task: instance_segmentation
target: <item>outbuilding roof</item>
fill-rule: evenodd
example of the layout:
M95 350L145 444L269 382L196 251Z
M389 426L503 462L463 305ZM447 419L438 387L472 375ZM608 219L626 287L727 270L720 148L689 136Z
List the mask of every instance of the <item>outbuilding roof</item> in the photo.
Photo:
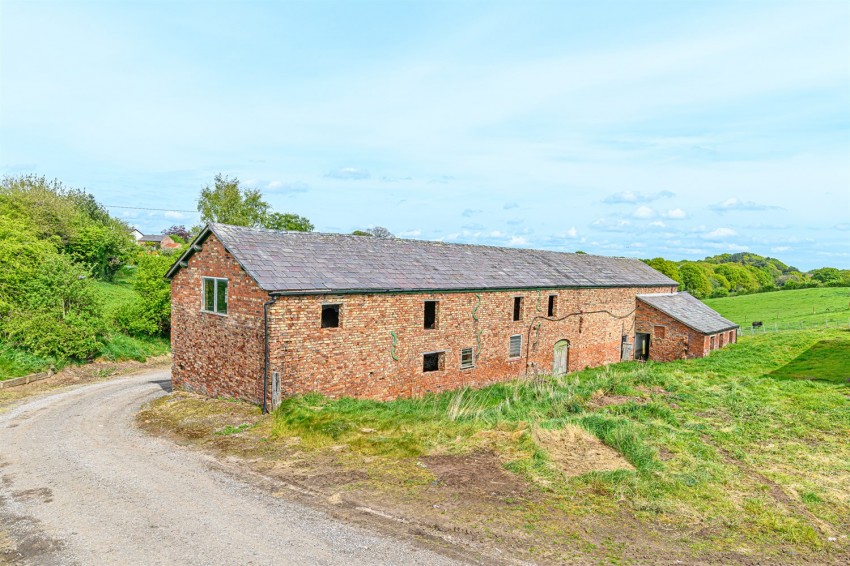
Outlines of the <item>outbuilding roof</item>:
M166 236L164 235L144 235L138 240L144 242L155 242L159 243L163 241Z
M523 249L337 234L279 231L211 223L207 226L165 276L171 278L213 233L248 274L266 291L283 293L380 292L407 291L582 287L670 287L678 283L635 259Z
M712 334L736 328L740 326L725 318L702 302L686 292L679 292L675 293L651 294L642 294L637 296L638 299L664 313L694 330L704 334Z

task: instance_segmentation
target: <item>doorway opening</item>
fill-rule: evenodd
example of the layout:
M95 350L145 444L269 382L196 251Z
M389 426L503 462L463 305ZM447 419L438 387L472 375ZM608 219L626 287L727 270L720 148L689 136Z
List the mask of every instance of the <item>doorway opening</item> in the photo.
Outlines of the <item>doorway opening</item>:
M649 359L650 345L650 334L646 333L635 333L635 360L646 361Z

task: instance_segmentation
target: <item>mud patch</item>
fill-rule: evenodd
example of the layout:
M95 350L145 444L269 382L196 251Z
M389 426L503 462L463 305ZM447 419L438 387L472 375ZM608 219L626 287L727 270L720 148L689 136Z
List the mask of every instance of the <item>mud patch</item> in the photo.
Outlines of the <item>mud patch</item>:
M634 470L635 468L617 452L586 431L578 427L569 425L563 429L559 430L538 429L532 435L535 442L548 453L553 463L567 476L577 476L592 472L623 470Z
M8 513L5 504L5 499L0 495L0 564L52 564L67 563L68 556L63 556L64 545L62 541L48 536L42 531L40 522L32 518Z
M623 405L632 402L638 404L643 404L647 402L647 400L642 398L629 396L615 395L604 395L596 397L597 396L592 397L588 404L591 407L599 408L608 406Z
M449 487L463 490L467 493L472 492L495 496L502 496L515 495L525 491L525 484L518 478L504 469L496 456L488 452L479 452L474 454L462 455L437 455L423 457L419 459L425 467L435 475L436 481Z

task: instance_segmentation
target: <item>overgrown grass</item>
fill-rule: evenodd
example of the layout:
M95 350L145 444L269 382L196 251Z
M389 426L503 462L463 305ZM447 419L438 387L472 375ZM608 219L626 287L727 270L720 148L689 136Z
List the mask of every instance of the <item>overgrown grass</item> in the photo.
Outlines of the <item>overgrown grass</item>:
M10 379L16 377L38 372L57 364L56 360L49 358L43 358L32 354L24 350L0 344L0 380Z
M507 467L543 487L564 508L615 512L615 500L629 507L637 518L650 518L656 523L707 529L717 544L739 545L741 537L753 543L783 542L818 549L830 535L850 529L850 409L850 331L798 331L746 338L703 359L659 364L624 363L557 377L545 377L386 403L306 395L285 400L275 416L273 436L299 436L306 450L342 445L357 453L402 460L426 454L490 450L496 452ZM559 429L569 425L580 426L623 455L636 471L596 472L572 478L562 475L548 453L532 441L534 428ZM817 370L820 380L792 379L801 363L811 357L823 361ZM614 394L627 402L608 404L596 402Z
M761 321L768 326L776 324L781 327L794 326L798 327L816 325L823 326L826 321L846 327L850 324L850 288L812 288L745 295L705 300L704 302L724 316L742 326L749 326L754 321Z

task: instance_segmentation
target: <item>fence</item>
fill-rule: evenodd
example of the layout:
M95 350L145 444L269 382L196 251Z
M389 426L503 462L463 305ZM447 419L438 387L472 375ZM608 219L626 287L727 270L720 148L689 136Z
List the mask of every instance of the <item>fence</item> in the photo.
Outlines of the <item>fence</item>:
M850 317L846 320L840 319L826 319L822 321L775 321L773 322L765 321L759 326L753 326L751 322L742 324L738 335L751 335L761 333L811 329L838 328L846 328L850 329Z

